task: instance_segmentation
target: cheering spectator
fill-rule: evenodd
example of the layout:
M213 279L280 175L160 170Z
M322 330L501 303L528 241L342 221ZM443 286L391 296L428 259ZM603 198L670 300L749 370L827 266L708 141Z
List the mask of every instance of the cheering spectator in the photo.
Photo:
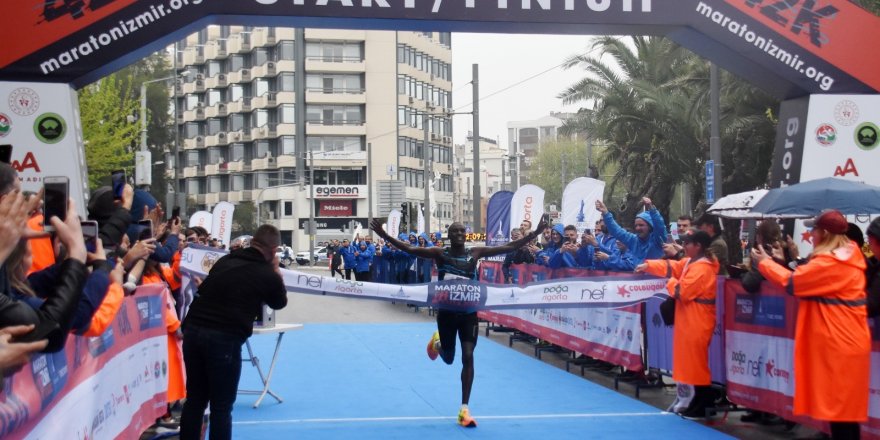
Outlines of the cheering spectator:
M709 214L705 214L696 221L696 225L698 229L706 232L712 237L711 250L718 260L720 265L719 270L719 275L728 276L727 266L728 262L728 247L722 233L721 224L720 220L717 216Z
M629 250L635 263L639 264L646 259L659 259L664 255L663 248L667 236L665 221L650 199L645 196L642 201L646 210L638 214L634 222L635 233L629 232L618 225L613 216L602 201L596 200L596 209L601 213L605 225L611 236L624 243Z
M794 393L793 414L830 422L832 439L859 438L859 423L867 420L869 391L871 338L867 323L865 283L865 259L855 244L846 237L847 221L839 211L829 210L804 223L811 231L813 250L808 262L797 267L793 272L777 263L760 247L752 248L751 256L763 276L799 299L794 341Z

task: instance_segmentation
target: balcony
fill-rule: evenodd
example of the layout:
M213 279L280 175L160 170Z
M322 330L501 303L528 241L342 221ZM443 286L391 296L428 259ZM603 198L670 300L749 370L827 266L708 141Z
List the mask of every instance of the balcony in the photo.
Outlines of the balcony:
M241 34L234 34L229 37L227 41L227 49L228 53L232 54L237 53L246 52L250 51L251 46L250 41L250 34L243 33Z
M183 65L187 66L199 64L204 64L205 60L204 53L204 47L200 46L190 46L184 49L183 58Z
M217 39L219 40L210 41L205 44L204 52L207 59L220 59L225 58L228 56L226 44L228 40L222 39Z
M187 110L183 112L183 117L185 121L204 120L206 116L204 107L198 107L191 110ZM200 102L199 105L203 105Z
M195 136L197 137L184 139L184 150L192 149L205 148L205 140L203 136Z
M280 123L276 125L275 130L278 136L295 136L295 131L296 125L292 123Z
M216 205L220 200L220 193L216 192L211 192L204 194L204 202L201 202L208 205Z
M254 29L251 35L252 45L254 47L258 47L274 45L276 44L276 39L274 31L270 32L269 28L260 27Z
M364 60L360 57L327 56L323 57L310 57L306 59L306 71L331 71L335 73L362 73L366 70Z
M200 169L199 165L192 165L194 166L183 167L183 177L186 178L203 177L205 172Z
M198 194L195 196L196 202L197 204L201 205L205 205L206 201L206 195L204 194Z
M205 114L206 118L224 117L228 115L228 108L226 104L221 102L209 107L205 107Z
M223 88L227 87L228 83L228 75L221 73L207 78L205 81L205 88L212 89L219 88Z
M273 92L270 92L263 95L252 98L251 103L252 108L256 109L261 108L277 107L277 94Z
M237 113L250 112L252 109L252 98L242 98L242 99L228 103L228 113Z
M221 174L225 174L228 168L225 162L221 163L213 164L205 164L205 172L206 176Z
M224 145L228 145L228 138L227 133L223 132L219 132L214 135L205 136L205 147L212 147Z
M366 128L363 121L329 121L317 120L317 121L307 121L306 132L307 135L328 135L351 136L361 136L366 135Z
M267 139L277 137L277 132L275 124L269 124L259 127L255 127L251 129L251 136L252 140L256 140Z
M244 160L236 160L238 161L227 162L225 163L226 167L226 171L231 173L234 172L239 172L250 171L251 166L245 164Z
M251 70L249 69L241 69L236 71L232 71L227 73L228 83L246 83L252 81Z
M276 163L278 167L296 167L296 157L292 155L279 155L276 159Z
M270 61L259 66L255 66L251 68L251 76L256 78L261 77L269 77L277 75L276 66L276 62Z
M183 93L186 94L200 93L205 91L205 85L204 76L201 74L197 74L193 81L187 82L184 83L182 89Z
M305 32L306 40L320 40L331 41L335 40L340 41L347 41L349 42L366 40L367 31L363 30L324 29L308 28Z
M251 167L252 171L268 170L272 170L277 169L277 161L275 157L270 156L262 158L256 158L251 161Z
M240 191L229 191L227 194L227 201L234 204L237 204L242 201L242 192Z
M306 100L308 103L325 104L366 104L366 97L364 89L340 88L308 88L306 91Z

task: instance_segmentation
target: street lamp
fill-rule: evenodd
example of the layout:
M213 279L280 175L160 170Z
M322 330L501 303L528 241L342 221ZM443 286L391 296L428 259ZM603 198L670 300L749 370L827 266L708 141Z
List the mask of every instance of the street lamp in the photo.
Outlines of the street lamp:
M154 83L163 82L176 79L180 76L189 76L189 71L176 75L172 75L156 79L148 80L141 83L140 92L140 123L141 127L140 134L140 142L139 151L135 154L141 157L135 162L143 165L139 168L136 168L136 183L142 185L147 186L151 185L151 166L152 162L150 153L147 146L147 85ZM177 122L176 120L178 111L176 96L175 92L174 106L175 120L175 129ZM177 179L177 167L175 166L175 184ZM175 165L178 158L175 156ZM175 148L177 151L177 144Z

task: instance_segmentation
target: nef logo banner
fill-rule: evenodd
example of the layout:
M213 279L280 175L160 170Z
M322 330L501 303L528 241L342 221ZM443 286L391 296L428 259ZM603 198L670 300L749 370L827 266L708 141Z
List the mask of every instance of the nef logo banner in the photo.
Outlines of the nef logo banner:
M441 308L459 311L475 311L482 308L485 305L487 296L486 286L482 285L478 281L464 280L443 280L431 285L429 289L429 302Z

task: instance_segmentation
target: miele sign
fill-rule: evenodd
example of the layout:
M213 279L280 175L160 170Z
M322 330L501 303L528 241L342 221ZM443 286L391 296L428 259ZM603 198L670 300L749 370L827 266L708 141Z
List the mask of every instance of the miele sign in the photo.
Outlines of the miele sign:
M317 199L344 199L367 198L367 186L363 185L316 185L314 189L314 197Z

